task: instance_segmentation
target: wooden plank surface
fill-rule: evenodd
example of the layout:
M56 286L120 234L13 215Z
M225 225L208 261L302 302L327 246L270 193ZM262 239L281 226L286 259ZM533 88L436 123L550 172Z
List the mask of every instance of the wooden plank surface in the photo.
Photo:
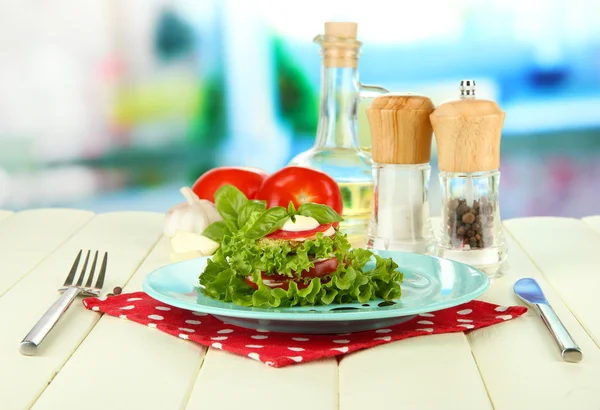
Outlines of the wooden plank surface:
M159 410L179 409L184 407L202 361L205 349L201 346L136 323L106 315L104 315L36 403L33 409L78 409L89 398L90 382L100 394L95 396L93 401L86 402L85 409L104 409L111 408ZM141 285L146 274L168 263L168 242L164 237L157 245L124 288L123 292L132 292L141 290ZM92 377L81 377L87 373Z
M596 215L598 216L592 216L584 218L581 220L597 232L600 233L600 215Z
M281 408L287 410L338 410L338 368L336 360L332 359L279 368L270 368L263 363L212 348L208 352L193 389L187 409L252 410L261 410L273 408Z
M75 210L53 209L40 209L20 212L8 218L10 213L3 212L0 217L5 219L0 224L0 297L44 259L89 221L93 216L93 212Z
M565 218L540 217L506 221L507 228L542 272L548 283L557 293L594 340L600 346L600 318L598 306L598 295L600 295L600 234L581 220Z
M489 399L475 363L468 343L463 333L435 335L406 339L351 354L342 359L339 366L340 378L339 392L341 410L355 410L379 407L407 410L430 410L444 409L479 410L492 409Z
M58 297L57 288L62 284L79 248L109 251L109 258L105 289L109 290L126 282L144 259L157 240L162 228L162 216L155 214L123 212L119 213L98 215L37 266L0 299L0 322L2 326L0 339L0 409L22 409L31 406L100 318L96 313L85 310L80 301L75 302L43 343L38 356L25 357L18 352L18 344L35 323ZM94 366L105 365L91 362L87 374L80 374L82 378L89 377L87 390L89 399L84 405L94 401L98 392L95 388ZM105 340L106 349L114 349L113 340ZM26 256L30 245L23 243L25 250L20 251ZM70 394L72 390L67 390L64 394ZM68 213L61 216L68 219ZM35 230L30 233L35 237Z
M13 211L3 210L0 209L0 221L7 219L9 217L14 215L14 213Z
M510 269L501 278L493 280L490 288L480 299L502 305L523 305L522 301L514 294L513 285L520 277L534 277L543 289L549 301L567 328L584 352L584 362L577 364L563 362L550 334L541 320L531 308L524 316L501 324L471 332L468 337L475 358L493 404L495 410L529 410L534 409L557 410L569 409L588 410L600 408L600 351L553 289L544 279L533 263L510 235L506 235L509 252ZM552 241L551 237L538 237L539 242ZM518 225L519 221L510 221L509 225Z

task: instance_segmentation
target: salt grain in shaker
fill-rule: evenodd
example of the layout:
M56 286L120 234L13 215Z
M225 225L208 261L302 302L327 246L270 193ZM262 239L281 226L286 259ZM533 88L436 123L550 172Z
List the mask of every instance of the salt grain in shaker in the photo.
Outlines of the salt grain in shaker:
M434 237L431 225L428 200L428 188L431 168L429 164L431 152L432 130L429 116L433 111L434 107L430 99L421 95L392 93L375 98L366 111L371 131L374 189L372 213L365 240L365 247L384 250L394 250L425 254L434 253Z
M501 134L505 114L494 101L475 98L475 82L471 80L463 80L459 86L460 94L459 99L443 103L430 116L437 144L441 186L442 190L441 230L436 246L436 252L438 256L458 261L479 268L491 277L500 276L505 268L506 250L499 210L500 146Z

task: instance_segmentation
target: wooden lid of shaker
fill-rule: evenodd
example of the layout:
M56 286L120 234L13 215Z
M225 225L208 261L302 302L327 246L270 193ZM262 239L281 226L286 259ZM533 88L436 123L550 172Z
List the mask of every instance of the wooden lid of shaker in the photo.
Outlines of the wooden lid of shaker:
M353 68L357 67L358 51L362 43L357 40L357 30L358 24L354 22L325 22L325 32L320 41L323 48L323 60L326 67L348 67Z
M474 98L475 84L474 80L463 80L460 87L461 93L461 99L446 102L437 107L430 117L437 144L439 169L445 172L478 172L496 170L500 165L500 143L505 114L494 101Z
M430 115L434 110L434 105L428 97L414 94L407 94L390 93L375 98L366 111L369 122L371 133L372 157L374 162L384 164L418 164L429 163L431 154L432 128L430 121Z

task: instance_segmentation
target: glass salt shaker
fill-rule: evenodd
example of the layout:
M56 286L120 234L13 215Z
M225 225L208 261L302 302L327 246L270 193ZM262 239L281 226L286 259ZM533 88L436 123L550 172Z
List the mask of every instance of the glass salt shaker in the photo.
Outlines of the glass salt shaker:
M362 43L357 40L357 24L352 22L325 22L325 34L316 36L314 41L321 46L321 79L319 121L314 146L308 150L297 155L290 161L288 165L299 165L319 170L326 173L339 184L343 201L343 221L340 225L340 229L347 234L350 241L354 243L363 239L372 207L373 189L370 161L370 146L362 146L358 133L358 111L359 102L364 99L370 99L389 91L381 87L360 84L358 64Z
M384 250L393 250L425 254L433 253L435 240L431 225L428 198L428 190L431 167L429 163L431 154L432 130L430 115L435 108L429 98L421 95L392 93L375 98L367 110L367 115L371 131L372 157L372 168L374 184L374 196L372 213L365 240L365 247Z
M505 243L499 209L500 151L500 143L505 114L494 101L477 99L475 95L476 86L474 80L463 80L460 84L460 99L444 102L430 116L438 148L439 174L442 191L441 230L436 246L436 252L438 256L468 264L481 270L491 277L501 276L506 267L507 248Z

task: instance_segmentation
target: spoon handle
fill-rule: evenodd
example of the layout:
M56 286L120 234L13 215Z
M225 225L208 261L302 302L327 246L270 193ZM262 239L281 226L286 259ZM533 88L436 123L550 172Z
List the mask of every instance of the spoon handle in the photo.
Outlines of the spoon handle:
M538 312L546 326L549 330L554 338L561 351L561 355L566 362L580 362L582 359L582 351L573 339L558 317L555 312L549 304L534 304Z

